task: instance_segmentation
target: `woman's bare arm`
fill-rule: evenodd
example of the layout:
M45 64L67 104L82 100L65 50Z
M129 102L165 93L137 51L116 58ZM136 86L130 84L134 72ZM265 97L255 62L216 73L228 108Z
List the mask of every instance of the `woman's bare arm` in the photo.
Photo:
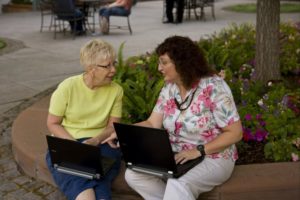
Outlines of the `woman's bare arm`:
M54 115L49 113L48 112L47 122L47 126L51 134L55 135L54 136L66 139L75 140L64 128L61 124L63 119L63 117Z

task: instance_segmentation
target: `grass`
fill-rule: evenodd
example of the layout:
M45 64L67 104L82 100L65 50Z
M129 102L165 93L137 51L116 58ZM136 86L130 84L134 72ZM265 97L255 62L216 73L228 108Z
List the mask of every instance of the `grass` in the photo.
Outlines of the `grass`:
M246 4L238 4L230 6L224 7L223 10L231 11L235 12L248 13L256 13L256 4L254 3L248 3ZM280 12L283 13L294 13L299 12L300 14L300 4L292 3L282 3L280 7Z
M0 49L3 49L6 45L5 41L0 38Z

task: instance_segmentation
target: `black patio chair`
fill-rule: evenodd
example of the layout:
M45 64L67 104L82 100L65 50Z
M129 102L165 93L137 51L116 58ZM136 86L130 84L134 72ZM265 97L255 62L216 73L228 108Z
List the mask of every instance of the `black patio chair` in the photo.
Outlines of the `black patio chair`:
M204 21L206 20L205 15L205 10L203 10L207 7L211 7L211 12L213 20L217 19L216 18L215 16L214 5L215 0L186 0L186 9L188 9L188 17L190 17L190 11L193 10L196 18L199 19L203 19ZM199 16L198 17L198 12L201 15ZM197 10L198 8L199 10L199 11Z
M53 20L52 5L52 0L40 0L39 4L41 13L41 23L40 32L44 31L43 30L43 28L49 28L47 29L51 30L53 24ZM45 18L46 16L50 16L50 23L49 25L45 25Z
M132 29L130 23L130 19L131 9L129 13L130 14L124 15L118 15L114 14L110 15L110 20L111 22L111 18L114 17L126 17L127 19L127 26L125 25L116 25L109 23L109 29L122 29L129 30L129 31L132 36Z
M85 23L85 17L83 13L81 12L75 7L74 0L53 0L53 5L52 10L55 16L54 19L54 39L56 39L57 28L59 28L59 31L61 31L61 22L67 21L71 24L73 24L73 31L71 26L71 32L73 35L73 39L75 39L76 35L80 33L76 30L78 23L82 23L83 32L87 31L86 30ZM65 34L66 29L63 22L63 31Z
M200 0L200 7L201 11L200 12L200 19L207 20L205 19L205 15L204 8L207 7L211 7L211 11L212 17L215 21L216 20L214 8L214 0Z

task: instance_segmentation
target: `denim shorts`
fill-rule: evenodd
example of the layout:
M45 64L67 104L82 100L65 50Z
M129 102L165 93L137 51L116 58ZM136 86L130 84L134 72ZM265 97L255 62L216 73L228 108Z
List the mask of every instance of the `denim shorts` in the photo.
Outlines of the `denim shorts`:
M46 155L46 159L47 165L57 186L64 194L69 200L75 200L78 195L85 190L90 188L94 189L95 193L96 199L100 199L111 200L111 184L114 178L118 175L120 167L120 163L121 155L120 150L112 148L107 144L101 144L100 146L102 155L106 156L111 157L117 160L117 161L113 167L106 175L106 176L98 180L92 180L80 177L59 172L53 168L48 151ZM79 140L81 143L84 139Z

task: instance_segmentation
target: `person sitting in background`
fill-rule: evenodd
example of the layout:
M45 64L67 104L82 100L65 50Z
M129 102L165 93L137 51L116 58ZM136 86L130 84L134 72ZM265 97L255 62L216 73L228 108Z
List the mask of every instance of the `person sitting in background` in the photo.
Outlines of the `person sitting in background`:
M75 23L73 20L70 20L69 23L71 28L71 32L74 33L74 31L76 35L82 35L86 33L86 31L84 27L84 18L83 20L84 15L80 10L76 8L75 13L75 17L77 18L81 18L77 20L76 21L76 26Z
M96 200L103 199L107 200L111 199L111 192L110 188L112 180L117 176L119 172L121 155L119 150L112 148L103 141L110 136L113 131L113 122L119 122L121 118L123 90L121 86L111 80L116 72L115 63L116 55L112 46L108 43L100 39L96 39L88 42L80 49L80 62L84 69L84 73L68 78L62 82L54 92L51 97L47 122L48 128L52 135L58 137L77 141L92 145L98 146L101 151L102 155L116 159L117 163L113 167L106 176L98 180L95 179L91 180L77 176L62 173L53 168L50 157L48 152L46 156L47 164L56 184L59 188L66 196L69 200Z
M130 14L132 5L132 0L116 0L115 2L101 8L100 7L99 16L100 28L102 33L104 34L108 34L109 32L109 19L110 15L123 16L127 16Z
M76 7L75 0L63 0L65 1L60 0L56 0L53 2L54 8L54 13L57 14L58 18L61 19L68 20L71 28L71 32L77 34L75 35L80 35L85 34L86 30L85 31L84 18L84 14L80 9ZM76 23L75 24L74 18L76 19Z

